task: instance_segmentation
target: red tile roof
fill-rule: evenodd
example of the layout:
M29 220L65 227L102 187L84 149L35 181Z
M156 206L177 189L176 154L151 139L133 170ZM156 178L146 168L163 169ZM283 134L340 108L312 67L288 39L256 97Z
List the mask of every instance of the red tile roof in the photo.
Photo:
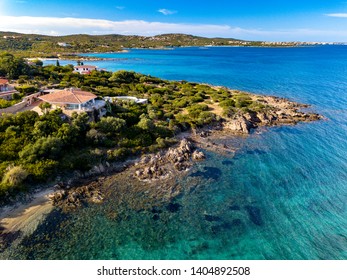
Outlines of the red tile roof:
M0 78L0 85L3 85L8 84L8 80L6 79Z
M42 100L49 103L58 104L82 104L94 99L98 97L92 93L84 91L82 91L78 89L63 89L65 90L61 90L45 95L38 97Z

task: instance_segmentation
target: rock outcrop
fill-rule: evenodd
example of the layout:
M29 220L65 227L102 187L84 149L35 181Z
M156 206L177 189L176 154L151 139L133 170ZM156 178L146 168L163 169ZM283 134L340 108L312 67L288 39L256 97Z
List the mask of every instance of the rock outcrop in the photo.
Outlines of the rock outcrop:
M249 134L251 129L261 126L269 126L289 124L296 124L299 122L305 122L316 121L324 118L318 114L302 112L300 109L309 107L306 105L293 102L286 99L271 96L261 97L261 101L260 103L267 107L258 112L250 111L245 113L239 112L231 119L226 119L223 125L224 129L236 134Z
M205 154L203 152L195 150L192 155L192 159L196 161L200 161L205 159Z
M184 171L190 168L192 164L192 160L203 160L205 156L202 151L197 151L192 143L186 139L183 139L177 147L169 148L167 152L163 154L159 153L154 155L148 155L142 158L140 162L138 163L138 167L134 174L138 179L143 180L154 180L168 177L176 171Z
M86 186L83 186L75 188L66 189L64 185L59 184L60 189L50 195L50 199L53 205L58 207L62 209L63 211L67 212L75 209L87 203L102 203L104 199L99 187L99 182L94 182Z
M248 134L253 126L244 116L240 116L236 118L228 121L224 123L224 129L230 130L234 132L244 134Z

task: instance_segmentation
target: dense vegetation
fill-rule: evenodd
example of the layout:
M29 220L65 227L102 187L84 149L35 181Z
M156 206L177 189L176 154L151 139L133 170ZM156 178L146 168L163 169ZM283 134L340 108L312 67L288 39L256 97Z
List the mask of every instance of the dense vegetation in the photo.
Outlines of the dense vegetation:
M22 90L22 94L29 93L34 89L45 87L63 88L68 87L76 87L93 92L100 97L128 95L148 99L148 104L137 104L133 102L124 102L109 103L107 116L100 119L83 113L74 113L71 118L65 118L60 109L55 110L43 103L40 107L43 113L40 117L36 112L28 111L15 114L3 114L0 119L0 196L4 197L38 182L43 182L58 175L70 174L74 170L85 172L101 162L121 161L131 155L138 155L164 148L174 143L173 136L183 130L212 123L223 117L231 117L240 111L255 110L263 110L262 106L244 93L197 83L167 81L133 72L121 71L116 72L94 71L88 75L73 74L73 66L43 66L39 63L30 66L22 64L21 60L6 53L0 59L6 57L14 62L10 68L1 68L8 77L17 78L18 88Z

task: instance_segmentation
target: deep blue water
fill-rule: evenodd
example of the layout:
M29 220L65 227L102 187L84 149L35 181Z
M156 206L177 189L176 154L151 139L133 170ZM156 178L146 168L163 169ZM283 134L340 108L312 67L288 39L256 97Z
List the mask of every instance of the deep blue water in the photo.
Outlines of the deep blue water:
M127 218L115 221L106 217L105 210L113 207L111 201L101 206L93 206L82 209L59 224L59 230L42 249L26 249L22 256L26 258L113 259L347 259L347 58L347 46L321 46L294 48L244 48L240 47L196 48L179 48L171 50L132 50L127 53L117 54L90 55L116 59L112 61L100 61L91 63L109 70L132 70L172 80L184 80L214 84L261 94L281 96L312 105L310 109L326 116L327 120L323 121L261 130L242 141L234 159L208 152L207 160L197 165L190 175L179 183L187 190L175 201L180 207L169 212L165 207L153 220L153 213L128 211ZM41 243L45 232L44 228L37 232ZM114 186L123 183L115 181Z

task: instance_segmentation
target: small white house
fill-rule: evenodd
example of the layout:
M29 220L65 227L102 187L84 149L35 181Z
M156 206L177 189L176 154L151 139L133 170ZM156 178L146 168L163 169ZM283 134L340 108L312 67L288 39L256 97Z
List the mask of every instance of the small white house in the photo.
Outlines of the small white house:
M71 45L65 42L58 42L57 44L61 47L70 47Z
M97 70L98 67L90 65L81 65L79 66L74 66L74 72L82 74L90 74L92 71Z

